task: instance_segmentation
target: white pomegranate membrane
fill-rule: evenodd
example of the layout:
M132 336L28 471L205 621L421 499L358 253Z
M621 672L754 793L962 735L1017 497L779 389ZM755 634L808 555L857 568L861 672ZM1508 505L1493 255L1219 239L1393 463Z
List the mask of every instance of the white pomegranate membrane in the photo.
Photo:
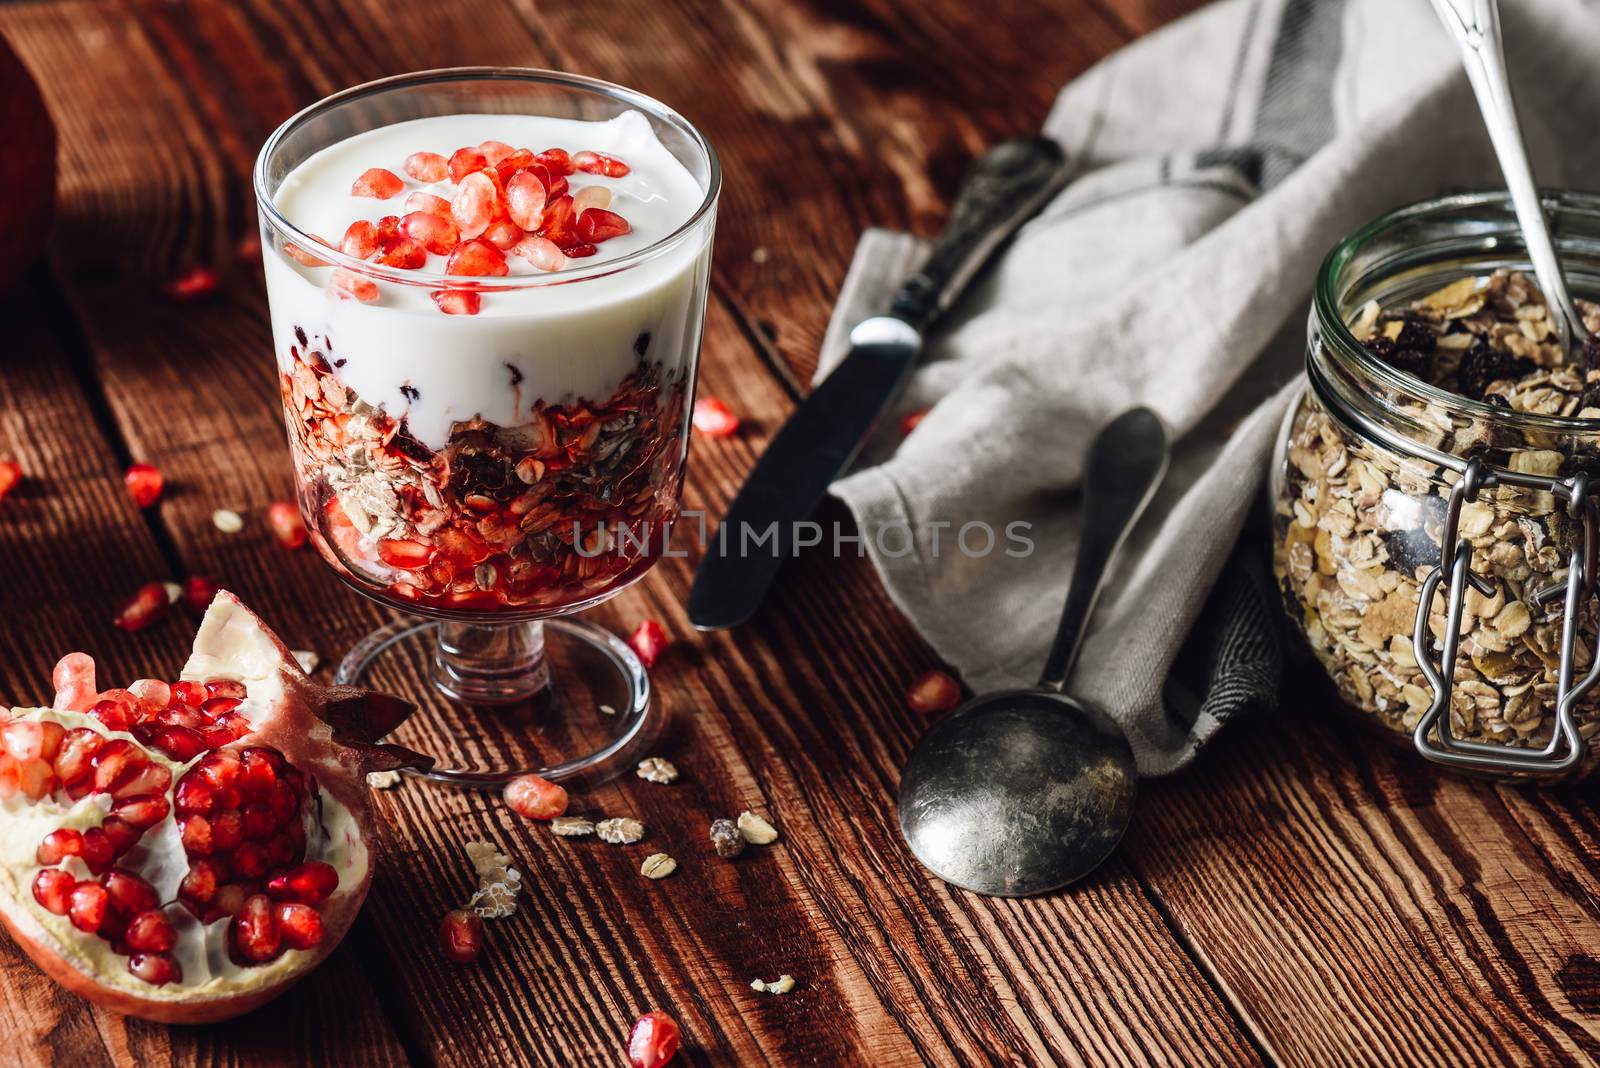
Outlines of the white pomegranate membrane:
M304 511L319 552L356 583L397 601L472 612L552 611L591 600L641 574L659 553L677 511L684 453L686 395L700 339L709 265L709 226L610 273L507 291L475 290L471 281L407 285L320 263L315 248L273 249L265 259L276 352ZM296 226L355 256L398 269L481 277L485 284L562 280L551 268L600 264L653 247L683 227L705 202L705 189L659 141L645 115L630 111L602 123L519 115L458 115L407 121L367 132L321 150L284 177L274 204Z

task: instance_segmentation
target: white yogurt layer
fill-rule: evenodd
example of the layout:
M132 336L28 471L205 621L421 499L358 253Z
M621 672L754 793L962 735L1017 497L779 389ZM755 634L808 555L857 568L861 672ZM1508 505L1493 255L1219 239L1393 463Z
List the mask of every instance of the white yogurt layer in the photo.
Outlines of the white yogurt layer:
M265 259L274 341L280 368L288 369L298 327L308 335L311 350L324 352L340 381L368 403L407 419L411 434L434 450L446 444L452 423L477 417L505 426L525 422L535 402L602 401L640 361L635 347L648 334L647 358L674 365L692 356L699 330L710 245L710 228L662 254L611 275L506 292L485 292L478 316L445 316L429 296L436 287L379 283L380 299L371 304L335 298L326 291L331 268L310 268L270 250ZM405 214L404 198L418 190L450 199L451 182L421 183L404 174L403 162L412 152L431 151L447 157L458 148L493 139L536 152L552 147L603 152L627 162L631 172L619 180L578 172L568 178L573 193L592 183L612 189L611 209L629 220L632 232L600 244L598 254L571 264L586 267L648 247L673 233L689 219L704 199L705 189L657 139L645 115L630 111L607 121L595 122L520 115L454 115L411 120L357 135L314 154L288 174L274 198L277 209L299 228L338 244L350 222ZM351 182L372 166L393 171L407 186L387 201L350 195ZM553 277L508 254L512 277ZM445 257L430 254L425 271L443 273Z

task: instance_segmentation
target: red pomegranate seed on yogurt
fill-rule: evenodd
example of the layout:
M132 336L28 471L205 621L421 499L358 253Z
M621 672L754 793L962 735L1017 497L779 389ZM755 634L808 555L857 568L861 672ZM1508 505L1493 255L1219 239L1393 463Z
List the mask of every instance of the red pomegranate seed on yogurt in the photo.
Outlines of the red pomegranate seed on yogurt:
M593 256L598 253L598 248L594 243L580 242L564 247L564 254L570 258L584 258Z
M694 404L692 416L692 426L697 433L715 438L732 436L739 428L740 420L720 399L713 397L700 397Z
M619 178L627 175L631 169L625 162L612 156L592 151L581 151L572 156L572 164L580 171L612 178Z
M376 262L382 265L403 269L419 269L426 265L428 254L424 247L407 237L401 237L391 242L386 243L376 258Z
M278 500L270 503L266 510L266 520L268 528L277 542L286 549L295 550L305 545L309 536L299 510L294 501Z
M215 271L206 266L193 266L167 285L167 292L174 297L181 300L193 299L210 293L217 288L219 280Z
M647 620L640 623L628 640L628 644L635 652L646 667L652 667L670 643L662 625L654 620Z
M449 200L432 194L418 191L410 194L404 203L405 213L412 213L421 212L437 216L446 220L451 220L451 205Z
M511 155L514 150L512 146L498 140L486 140L477 146L478 151L483 155L491 167Z
M566 258L558 246L547 238L530 234L516 244L510 251L524 259L536 269L547 271L555 271L564 266Z
M631 1068L659 1068L672 1060L680 1044L680 1031L678 1025L670 1016L657 1010L645 1014L636 1021L629 1035L627 1053Z
M464 176L459 183L452 202L452 215L464 240L478 237L498 215L499 194L492 179L485 172L479 171Z
M464 290L438 290L431 293L433 300L443 313L453 315L477 315L481 308L481 295L475 292Z
M384 200L391 198L403 190L405 182L393 173L383 168L371 168L358 177L352 185L351 192L353 196L368 197Z
M449 204L435 197L445 206L445 212L443 216L431 211L414 211L401 218L401 228L406 234L428 252L446 256L460 243L460 232L449 211Z
M164 479L160 470L152 464L136 463L128 467L124 475L125 486L137 507L146 508L154 504L160 497L164 484Z
M342 268L334 270L330 282L336 296L343 298L352 298L364 303L376 302L379 297L379 290L374 282L354 272Z
M0 501L21 482L23 475L20 464L14 461L0 461Z
M613 198L611 190L598 184L583 187L574 194L574 209L581 215L586 210L592 208L604 209L609 207Z
M535 156L527 149L517 149L516 151L493 163L494 168L503 183L507 182L518 171L528 167L535 163Z
M448 160L449 177L452 182L460 183L467 175L481 170L490 164L482 152L475 148L464 147L457 150Z
M565 249L580 242L577 234L575 213L573 209L573 198L569 195L562 195L549 200L545 206L541 222L542 233L559 247Z
M347 255L364 260L373 256L378 250L378 236L377 229L373 223L365 220L357 220L348 227L341 241L341 250Z
M961 689L959 683L951 676L943 671L931 670L918 677L908 689L906 697L907 703L912 710L922 714L932 714L951 710L959 704L961 699Z
M284 243L283 252L291 258L308 267L327 267L329 263L296 245L291 243ZM331 247L326 240L316 235L309 235L323 245Z
M577 234L586 242L597 244L631 232L631 226L623 216L602 208L589 208L577 216Z
M524 230L536 230L542 224L546 195L545 183L532 170L523 170L514 174L506 184L508 209L511 220Z
M483 238L503 251L508 250L515 246L525 235L523 228L508 219L502 219L494 222L484 231Z
M536 159L542 164L554 175L571 175L575 169L573 158L562 148L549 148L537 154Z
M909 413L902 418L899 427L902 438L910 435L928 414L928 409L920 409Z
M407 175L419 181L432 183L443 181L450 176L448 160L440 154L425 151L414 153L407 157L403 164L403 169Z
M145 584L120 607L113 621L118 628L131 632L141 630L160 620L166 613L169 603L165 588L160 582Z
M186 609L197 615L203 615L220 589L220 584L214 579L203 576L191 576L184 582L180 597Z
M507 783L503 792L504 799L509 807L520 816L533 820L550 820L565 813L568 802L568 795L564 788L537 775L529 774L516 777Z
M446 263L446 273L453 275L490 276L504 276L509 274L509 267L501 250L488 241L478 238L462 242L451 254Z

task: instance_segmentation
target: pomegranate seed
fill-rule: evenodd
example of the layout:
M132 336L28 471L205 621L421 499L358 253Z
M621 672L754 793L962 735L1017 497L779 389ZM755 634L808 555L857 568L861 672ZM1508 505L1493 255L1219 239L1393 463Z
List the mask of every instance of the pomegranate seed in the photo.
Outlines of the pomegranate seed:
M130 466L124 474L124 483L137 507L145 508L155 503L160 496L164 485L163 475L157 467L143 463L137 463Z
M271 899L261 894L255 894L246 899L229 927L229 946L240 963L264 963L277 957L282 949L281 935Z
M210 721L204 712L187 705L175 704L158 713L155 718L155 722L163 725L181 727L197 730L209 725ZM146 724L144 734L154 737L154 732Z
M88 775L92 767L91 761L106 740L101 735L85 726L67 731L54 762L55 775L65 784L72 785Z
M187 856L200 857L210 856L215 848L210 821L204 816L196 813L179 818L180 840Z
M407 157L403 164L403 169L407 175L419 181L432 183L443 181L450 176L448 160L440 154L429 152L416 152Z
M566 257L556 245L547 238L530 234L526 236L511 249L513 253L523 258L538 270L555 271L564 266Z
M632 227L622 216L603 208L589 208L577 216L577 233L585 242L598 243L629 233Z
M463 290L440 290L432 292L431 297L442 312L453 315L477 315L481 308L481 295L475 292Z
M297 505L293 501L280 500L269 503L266 510L266 520L268 528L277 542L286 549L295 550L305 545L308 539L308 533Z
M214 903L220 914L235 915L242 909L249 892L246 888L237 884L226 884L219 888Z
M718 438L730 436L737 432L741 421L720 399L713 397L698 398L693 406L692 423L695 432L709 437Z
M93 658L81 651L64 655L57 663L52 674L52 684L57 692L51 706L59 710L86 711L95 703L97 690L95 683L95 668Z
M379 293L377 285L369 279L349 270L339 268L334 271L330 278L330 284L335 295L343 299L352 298L363 303L372 303L378 301Z
M164 751L171 759L181 762L187 762L212 748L200 730L186 726L162 725L152 732L149 743L152 747Z
M142 830L133 826L121 817L113 815L108 817L99 828L104 834L114 856L120 857L135 845L143 834Z
M602 209L609 208L613 195L610 189L597 184L584 187L574 195L574 210L580 214L589 208Z
M205 814L211 812L215 804L215 794L211 787L199 776L185 775L179 782L174 794L174 803L177 810L181 815L196 814Z
M477 171L464 176L460 181L452 201L452 216L458 227L462 240L479 237L499 213L499 193L493 180L485 172Z
M407 238L402 237L386 245L376 258L376 262L382 265L403 269L419 269L426 265L428 253L423 246Z
M508 182L514 174L535 164L536 160L532 152L527 149L518 149L514 152L492 164L503 185Z
M509 274L509 268L503 253L489 242L479 238L462 242L449 256L445 268L447 275L504 276Z
M481 953L484 942L484 925L482 919L473 910L461 909L446 913L441 922L438 934L440 947L448 960L460 964L473 963Z
M220 590L220 584L214 579L203 576L192 576L185 580L180 597L186 609L197 615L203 615Z
M337 871L329 864L319 861L307 861L269 882L267 888L268 894L278 901L296 902L306 905L315 905L328 898L337 887L339 879Z
M159 954L136 952L129 958L128 969L135 976L155 986L159 986L182 981L182 973L180 965L171 957L165 954Z
M220 877L218 867L210 861L202 859L196 859L191 862L189 870L179 885L178 893L183 899L202 904L208 904L215 898L220 882Z
M54 789L55 781L50 763L38 758L17 762L15 769L19 791L30 800L39 800Z
M498 140L487 140L477 145L477 150L485 157L487 164L491 166L510 156L514 150L512 146Z
M214 814L211 821L212 839L216 848L227 850L237 847L242 843L244 835L242 814L236 809L228 809Z
M81 856L92 872L98 874L105 871L115 859L116 850L103 828L92 828L83 832L83 849Z
M81 856L83 852L83 835L79 830L68 828L61 828L46 834L43 838L36 852L36 860L40 865L53 866L68 856Z
M491 223L482 236L492 244L503 251L508 250L522 240L525 235L523 229L507 219L501 219Z
M611 178L620 178L630 173L631 168L621 160L605 154L591 151L581 151L572 156L572 164L577 170Z
M582 242L565 247L564 254L569 258L584 258L596 255L598 251L597 245L591 243Z
M317 910L306 904L292 903L277 904L275 912L276 921L283 941L289 948L304 950L313 948L321 943L325 936L323 921Z
M139 631L159 621L166 614L169 604L165 588L160 582L145 584L120 607L113 621L114 625L129 632Z
M171 691L173 700L192 707L199 707L209 696L202 684L189 680L183 680L171 685Z
M576 170L573 159L563 148L549 148L537 154L536 159L554 175L570 175Z
M165 819L170 810L170 803L164 795L142 795L124 799L113 805L113 812L130 826L138 830L144 830ZM190 759L187 757L177 757L177 759Z
M902 437L910 435L928 414L928 409L921 409L909 413L902 418L899 429Z
M324 267L329 266L328 262L291 243L284 243L283 252L291 258L308 267ZM325 246L330 245L327 241L315 235L310 235Z
M271 838L275 830L275 822L270 806L260 802L253 802L245 806L241 812L245 837L256 842L265 842Z
M550 820L565 813L568 802L568 795L564 788L537 775L529 774L516 777L507 783L503 792L504 800L513 811L524 818L538 820Z
M351 188L351 195L386 200L401 192L404 187L403 180L390 171L382 168L370 168L356 179Z
M509 216L515 224L525 230L535 230L542 224L543 212L547 194L545 183L532 170L522 170L513 175L506 185Z
M21 482L23 476L20 464L14 461L0 461L0 501Z
M104 700L98 702L88 710L88 714L100 721L110 731L127 731L134 724L126 705L117 701Z
M206 681L204 685L204 693L208 699L223 698L242 700L248 696L248 690L244 683L238 680L222 678L214 678ZM283 501L292 509L292 503Z
M404 203L405 213L410 214L421 213L447 220L452 220L451 202L447 199L431 194L418 191L409 195Z
M140 714L148 715L159 712L168 706L172 699L170 685L162 680L150 679L139 679L129 685L128 692L136 700ZM184 597L187 597L187 585ZM189 579L191 583L197 580Z
M428 252L447 256L460 242L460 232L450 212L448 203L438 198L433 198L446 206L443 215L429 211L415 210L402 217L401 226L406 234Z
M176 929L164 913L154 908L134 914L123 937L129 947L140 952L165 953L174 947L177 937Z
M71 903L70 896L77 885L77 880L70 872L60 869L41 870L35 877L32 886L32 891L36 901L49 912L58 915L68 915Z
M959 683L950 675L941 671L933 670L925 673L917 678L908 689L906 697L908 706L914 711L924 714L932 714L951 710L959 704L961 699L961 689Z
M653 667L670 642L660 623L654 620L647 620L640 623L628 640L629 645L639 657L645 667Z
M112 792L114 788L128 781L148 764L148 756L133 743L124 739L110 739L100 750L94 760L94 789L98 792Z
M341 250L347 255L364 260L373 256L378 250L378 232L373 223L363 220L357 220L348 226L341 243Z
M205 266L193 266L167 285L166 290L172 296L181 300L194 299L210 293L218 287L219 279L215 271Z
M0 737L7 752L18 761L40 758L44 742L44 732L41 723L30 721L13 721L5 725L0 731Z
M68 915L72 924L80 930L91 933L98 931L108 912L109 897L104 887L90 882L81 882L74 886L68 896Z
M631 1068L657 1068L668 1063L675 1056L680 1040L680 1028L670 1016L658 1011L645 1013L635 1022L628 1039L628 1057Z
M541 228L544 235L563 250L579 243L572 197L563 195L555 197L547 202L543 215Z
M120 911L131 915L156 908L159 902L157 890L141 877L121 869L113 869L101 876L101 885L105 888L110 900Z
M490 165L487 157L476 148L465 147L457 150L448 160L448 168L450 180L458 184L469 174L480 171Z
M267 861L265 849L256 841L247 841L239 844L233 849L232 860L233 874L237 877L253 881L261 878L266 874Z
M166 767L148 761L141 750L140 756L145 759L132 774L120 780L110 792L114 799L120 800L142 794L159 793L164 794L171 784L172 774Z

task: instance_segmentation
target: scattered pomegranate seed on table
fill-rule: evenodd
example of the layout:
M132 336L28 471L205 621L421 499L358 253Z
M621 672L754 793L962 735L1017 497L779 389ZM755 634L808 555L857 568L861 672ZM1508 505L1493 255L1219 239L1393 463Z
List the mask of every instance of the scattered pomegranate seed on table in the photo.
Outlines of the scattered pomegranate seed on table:
M473 963L481 953L485 939L484 921L474 912L469 909L458 909L446 913L441 922L438 933L439 944L447 959L458 964Z
M928 413L928 409L921 409L909 413L902 418L899 428L902 437L910 435L924 419Z
M504 800L513 811L526 819L539 820L550 820L565 813L568 802L568 795L564 788L537 775L529 774L509 780L503 791Z
M714 438L728 437L737 432L741 421L720 399L713 397L700 397L694 404L692 416L692 426L697 433Z
M23 476L21 465L14 461L0 461L0 502L21 482Z
M187 610L197 615L202 615L215 597L221 586L215 579L202 576L191 576L182 584L180 596Z
M652 1011L641 1016L634 1025L629 1035L627 1052L631 1068L658 1068L672 1060L678 1048L680 1040L680 1028L669 1015L659 1011Z
M163 618L169 606L169 601L163 583L153 582L140 587L138 591L120 607L113 621L118 628L131 632L142 630Z
M266 510L266 522L275 540L286 549L295 550L305 545L308 539L308 533L298 507L293 501L278 500L270 503Z
M169 283L167 287L168 293L177 299L191 299L208 294L216 289L219 283L219 278L215 271L205 266L194 266Z
M951 710L961 702L961 685L951 676L943 671L931 670L918 677L908 689L906 697L908 706L914 711L924 714L932 714Z
M628 644L639 657L646 668L653 667L670 642L661 624L654 620L647 620L640 623L628 640Z
M136 506L140 508L150 507L160 498L164 485L164 477L157 467L144 463L135 463L128 467L124 475L124 483Z
M397 195L404 187L404 182L394 173L383 168L371 168L358 177L353 184L351 190L352 196L367 197L385 200Z

